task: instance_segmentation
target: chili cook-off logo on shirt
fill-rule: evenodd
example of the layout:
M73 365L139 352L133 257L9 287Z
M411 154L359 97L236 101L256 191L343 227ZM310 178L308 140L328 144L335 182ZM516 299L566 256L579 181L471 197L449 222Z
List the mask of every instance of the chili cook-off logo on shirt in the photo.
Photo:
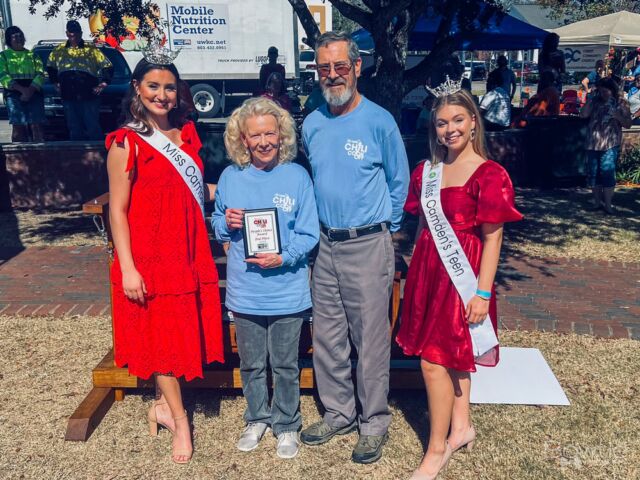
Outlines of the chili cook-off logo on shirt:
M293 199L287 194L280 194L276 193L273 198L273 202L276 207L279 208L285 212L291 212L293 207L295 204L295 199Z
M368 149L368 146L364 145L361 140L354 140L348 139L344 147L347 152L349 156L351 156L357 160L363 160L366 153Z

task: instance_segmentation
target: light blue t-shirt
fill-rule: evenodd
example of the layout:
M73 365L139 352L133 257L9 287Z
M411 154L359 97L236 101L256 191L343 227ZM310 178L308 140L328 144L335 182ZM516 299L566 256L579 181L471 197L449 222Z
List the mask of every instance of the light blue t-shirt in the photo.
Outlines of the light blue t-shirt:
M409 168L404 144L395 120L389 112L362 96L357 108L346 114L334 117L325 104L305 118L302 134L303 141L313 172L315 194L320 222L328 228L350 228L391 221L391 232L400 229L409 182Z
M278 165L270 171L256 169L252 164L244 169L232 164L224 170L218 182L215 198L215 209L211 219L216 239L221 242L231 242L227 257L227 283L225 304L229 310L241 313L257 315L282 315L300 312L311 307L308 264L308 254L319 241L319 224L311 180L305 169L298 165L289 163ZM241 230L229 230L224 216L227 208L247 209L272 208L277 207L283 266L266 270L245 262L244 242Z

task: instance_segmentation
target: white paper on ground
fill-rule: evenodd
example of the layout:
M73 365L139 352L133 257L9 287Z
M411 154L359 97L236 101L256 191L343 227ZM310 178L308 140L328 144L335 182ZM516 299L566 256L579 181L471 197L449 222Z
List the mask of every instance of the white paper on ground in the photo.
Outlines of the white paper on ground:
M500 361L496 367L484 367L477 364L477 372L471 374L471 403L545 405L570 405L569 401L553 372L538 349L528 348L500 347Z

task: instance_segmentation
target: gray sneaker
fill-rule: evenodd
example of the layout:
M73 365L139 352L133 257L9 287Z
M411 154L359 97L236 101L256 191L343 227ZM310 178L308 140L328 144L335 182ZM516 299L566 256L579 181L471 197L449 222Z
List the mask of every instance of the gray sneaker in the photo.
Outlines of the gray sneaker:
M366 464L373 463L380 459L382 455L382 449L388 438L388 432L383 435L360 435L357 444L352 453L352 461L356 463Z
M285 432L281 433L277 436L277 452L278 457L285 459L289 459L293 458L298 454L300 443L298 432L293 431L289 432Z
M342 435L347 434L355 430L357 426L355 421L348 425L347 426L334 428L329 425L323 420L313 424L301 432L300 438L304 444L311 445L320 445L325 443L336 435Z
M258 445L261 439L270 427L265 423L249 423L244 429L237 444L237 448L242 451L246 452L254 450Z

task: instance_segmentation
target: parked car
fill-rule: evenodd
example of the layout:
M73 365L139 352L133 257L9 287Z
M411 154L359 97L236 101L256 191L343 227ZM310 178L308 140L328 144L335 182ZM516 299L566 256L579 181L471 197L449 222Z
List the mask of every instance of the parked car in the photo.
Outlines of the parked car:
M107 131L115 128L120 114L122 101L129 87L132 73L125 59L119 51L107 45L99 45L98 47L114 66L113 76L109 84L101 93L101 122L103 129ZM43 87L43 92L45 99L45 112L51 126L59 125L64 118L64 111L59 93L54 84L50 82L47 74ZM33 49L33 53L38 55L46 66L49 55L53 49L64 41L43 41L39 42Z
M536 62L530 61L524 61L524 68L522 61L515 61L511 63L511 68L515 74L518 79L523 72L526 79L529 75L538 73L538 66Z
M487 79L487 69L484 61L473 61L473 69L470 61L465 61L465 70L463 76L473 81L478 81Z
M312 50L301 50L299 56L299 66L301 77L303 73L310 72L313 76L313 81L318 81L317 76L315 58L315 52Z

